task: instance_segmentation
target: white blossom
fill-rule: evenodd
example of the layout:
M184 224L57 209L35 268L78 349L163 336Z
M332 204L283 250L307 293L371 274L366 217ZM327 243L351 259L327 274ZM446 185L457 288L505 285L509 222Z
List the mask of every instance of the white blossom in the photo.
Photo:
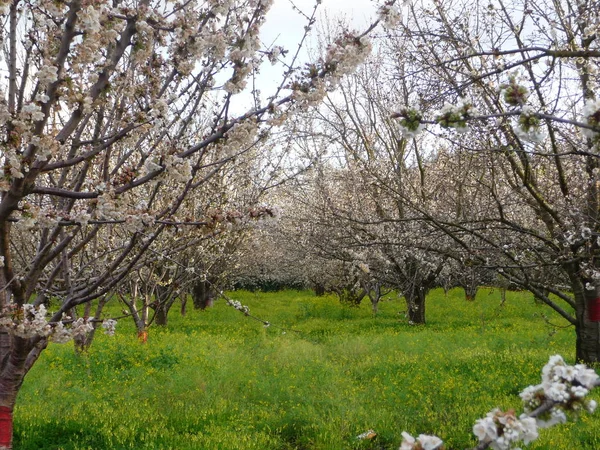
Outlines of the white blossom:
M574 379L583 386L588 389L592 389L597 383L599 378L597 373L592 369L589 368L582 364L578 364L574 366L575 372Z
M62 321L59 321L54 327L51 339L55 342L61 344L69 342L72 338L71 330L65 327Z
M240 301L229 299L227 302L228 305L233 307L237 310L242 312L245 314L249 314L249 307L245 305L242 305ZM269 326L265 324L269 323L267 321L264 325Z
M403 440L398 450L437 450L443 445L443 441L437 436L428 435L420 434L416 439L406 432L402 432Z
M590 391L582 386L572 386L571 389L572 396L576 397L577 398L582 398L586 396L589 392Z
M89 332L93 331L93 324L91 318L80 318L73 322L71 332L74 337L82 336L80 337L86 336Z
M530 413L549 400L557 404L548 413L543 413L536 418L539 427L546 428L566 421L566 414L562 409L575 410L573 411L584 409L588 411L595 411L595 402L585 399L590 390L594 388L599 379L595 371L581 364L573 366L567 365L561 355L553 355L542 369L542 384L535 386L530 386L523 390L520 395L526 413Z
M582 227L581 230L581 235L582 239L587 240L589 240L592 236L592 232L590 228L586 227Z
M538 438L539 434L537 424L535 418L528 417L525 415L521 415L520 419L520 423L522 427L521 437L523 441L526 445Z
M467 122L472 116L476 114L476 111L473 105L465 99L461 98L456 105L446 102L442 108L435 117L435 121L441 126L445 128L452 128L459 132L463 132L467 131Z
M490 442L494 440L498 437L497 432L497 427L491 415L489 415L484 418L478 419L473 427L473 432L480 442Z
M175 155L168 155L165 159L165 176L176 182L185 183L189 181L192 177L192 167L190 161L187 159L183 159Z
M534 143L542 142L546 137L546 133L542 130L540 121L530 106L526 105L522 109L518 124L515 128L515 133L520 139Z
M595 411L597 407L597 402L594 400L589 400L586 405L586 409L590 414L595 412Z
M584 105L582 112L584 118L584 122L589 125L597 128L600 127L600 99L594 100L588 99ZM593 139L598 136L599 132L586 128L582 128L582 132L587 138Z
M383 23L384 27L391 28L398 24L401 21L402 17L400 9L395 5L391 5L383 4L378 10L378 17Z
M421 434L416 439L418 443L420 443L422 450L435 450L439 448L444 443L439 437L430 435L425 435Z
M58 80L58 68L52 65L48 64L44 64L37 72L37 77L39 81L42 85L45 85L53 83Z
M163 167L155 162L149 158L145 161L143 168L143 176L145 176L152 173L163 170Z
M115 332L115 328L117 323L117 321L113 319L106 319L102 322L102 326L104 329L106 334L110 336L113 336Z
M97 33L101 31L100 16L100 12L91 5L86 7L82 12L80 16L80 22L82 30L88 33ZM139 23L137 26L139 27Z
M536 421L538 428L549 428L557 424L566 423L567 419L566 415L563 411L559 409L553 408L550 412L549 417L545 418L537 417Z
M498 450L507 450L516 448L517 443L522 441L526 444L534 440L538 437L537 426L535 419L523 415L518 419L512 411L507 412L503 412L498 409L495 409L487 414L485 418L477 420L473 428L473 432L479 440L480 443L488 444L491 449Z
M30 117L32 121L39 121L44 119L44 115L41 110L40 106L34 103L30 103L23 106L22 111L27 117Z
M46 103L50 100L49 96L44 93L38 93L36 96L36 100L42 103Z
M71 319L63 313L61 319L57 322L49 322L47 318L47 311L44 305L35 306L31 304L26 304L21 308L21 312L13 305L0 313L0 327L14 335L25 338L37 338L42 337L48 338L57 343L65 343L72 339L75 335L86 333L94 329L90 319L79 319L72 323L70 327L66 326Z
M273 65L277 63L279 57L283 54L284 50L284 48L280 46L274 46L271 50L267 55L269 60Z
M402 432L401 434L403 438L403 440L399 449L400 450L412 450L414 445L416 441L415 440L411 435L406 432Z

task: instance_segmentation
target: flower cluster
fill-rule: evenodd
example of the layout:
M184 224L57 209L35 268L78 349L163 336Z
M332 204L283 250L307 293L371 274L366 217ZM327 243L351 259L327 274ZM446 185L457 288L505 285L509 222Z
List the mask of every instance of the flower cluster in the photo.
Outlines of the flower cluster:
M52 328L46 319L46 309L44 305L41 305L37 308L30 304L26 304L22 308L18 308L14 305L3 312L0 321L0 327L17 336L25 338L29 338L39 336L44 337L49 336L52 332Z
M477 448L490 448L494 450L519 450L520 443L528 444L538 438L538 429L566 422L567 418L565 411L579 411L584 410L593 413L597 405L595 401L583 399L591 389L600 384L600 380L595 371L580 364L568 366L560 355L551 356L542 370L542 381L540 385L527 387L520 395L524 405L525 413L517 417L514 410L504 412L499 409L492 410L483 418L477 420L473 427L473 432L480 442ZM437 436L421 435L415 438L403 431L403 441L399 450L443 450L442 441Z
M52 65L43 65L38 71L36 75L41 85L44 86L53 83L58 80L58 68Z
M40 106L34 103L28 103L23 106L22 111L22 115L25 120L30 119L34 122L42 121L45 117L42 111Z
M395 5L394 5L392 1L388 1L378 9L378 18L382 21L384 28L391 28L398 24L401 21L402 17L400 9Z
M459 131L467 131L467 122L476 112L473 105L464 99L461 99L456 106L448 103L445 103L439 113L435 118L435 121L441 126L445 128L453 128Z
M370 273L370 269L368 265L366 263L362 262L358 262L357 265L357 266L364 274L368 274Z
M11 334L19 337L28 339L33 338L48 338L57 343L65 343L78 336L84 336L94 329L93 318L80 318L74 321L68 316L63 313L62 319L57 322L49 322L46 317L47 315L47 309L43 304L36 307L31 304L25 304L20 309L17 305L13 304L1 312L0 317L0 328ZM106 334L114 335L116 324L116 320L112 319L105 319L102 324Z
M422 434L415 438L406 432L402 432L403 440L399 449L400 450L444 450L443 441L439 437L430 435L426 435Z
M421 122L423 118L421 111L415 108L407 107L409 108L404 108L398 112L392 115L393 118L399 118L399 128L403 135L408 138L413 138L423 131L425 127Z
M176 182L181 183L187 183L192 177L192 167L190 161L186 159L185 160L181 158L176 155L167 155L164 160L165 166L165 176Z
M108 191L104 192L98 197L96 205L97 205L95 212L97 219L121 219L122 213L120 208L118 199L114 193L114 191L109 189Z
M94 329L93 324L91 318L79 318L73 322L71 329L71 333L73 337L84 337Z
M479 440L480 443L487 444L494 450L508 450L514 448L517 443L522 441L526 444L536 439L538 435L536 420L526 415L517 418L514 411L503 412L497 408L487 414L485 418L478 419L473 427L473 432Z
M526 87L521 85L517 83L515 75L509 78L509 83L501 85L500 88L503 94L504 101L511 106L521 106L525 104L529 95L529 91Z
M24 176L23 170L21 162L21 156L17 154L14 148L5 148L2 160L0 160L3 164L5 173L8 171L11 177L16 178L23 178ZM0 190L5 191L9 190L9 185L3 185Z
M239 311L243 312L246 315L250 314L249 313L249 307L245 305L242 305L239 301L231 299L228 299L226 303L228 305L234 308Z
M582 113L586 124L595 128L598 129L600 128L600 100L587 100L584 106ZM588 129L583 128L582 131L587 138L594 139L600 136L600 132Z
M72 333L70 328L65 327L64 323L61 321L56 323L52 334L52 341L57 343L62 344L69 342L73 337ZM63 320L67 320L69 316L63 315Z
M233 157L245 151L255 143L259 136L259 127L255 120L249 119L234 124L232 128L225 133L225 137L219 144L219 156L224 159Z
M273 66L277 63L280 56L285 56L287 52L282 46L275 46L268 52L267 53L267 57L269 61Z
M533 110L530 106L524 106L519 117L518 124L515 131L518 137L524 140L532 142L542 142L545 138L545 133L540 129L541 121L535 114Z
M315 105L324 98L328 91L332 91L336 88L343 76L350 74L361 64L365 61L372 49L369 39L365 36L357 36L351 32L347 32L336 40L328 47L325 57L317 64L309 64L302 73L300 80L292 82L291 87L294 92L294 96L299 106L304 107Z
M538 416L538 426L547 427L567 421L564 411L575 411L586 410L591 413L596 409L597 403L593 400L584 399L585 397L598 381L598 375L592 370L581 364L570 366L566 364L561 356L557 355L551 357L549 361L542 370L542 383L535 386L530 386L521 392L520 396L523 402L526 413L530 413L548 402L554 403L552 409Z
M107 319L103 321L102 326L105 330L105 334L112 336L115 334L115 330L117 322L116 320L112 319Z
M325 68L328 69L329 74L332 78L332 82L335 86L340 78L351 73L361 64L366 60L371 51L371 44L368 38L364 36L358 37L351 33L347 33L328 47L325 59Z

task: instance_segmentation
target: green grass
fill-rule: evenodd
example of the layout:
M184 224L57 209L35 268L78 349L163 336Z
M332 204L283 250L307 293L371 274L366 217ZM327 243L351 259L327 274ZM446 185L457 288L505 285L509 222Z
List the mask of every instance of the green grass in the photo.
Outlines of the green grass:
M191 311L183 318L174 307L168 328L151 328L147 345L138 344L132 323L120 322L115 338L99 334L87 356L76 356L71 345L50 345L25 380L15 411L15 449L30 449L397 449L401 441L400 432L436 434L444 440L448 449L463 449L476 444L470 429L475 421L494 407L519 408L518 394L526 385L539 383L541 368L551 354L561 354L572 363L574 358L574 330L551 326L541 317L544 313L552 324L563 327L566 322L546 308L535 304L530 293L509 293L502 307L499 293L481 289L475 302L466 302L461 291L453 290L447 297L438 289L427 300L427 326L410 326L400 312L406 308L399 298L382 302L379 315L373 318L367 303L358 308L343 307L332 297L316 298L308 292L289 291L265 294L234 292L229 295L250 306L252 313L273 323L268 329L221 302L207 312ZM544 431L530 449L600 449L600 419L585 414L579 421ZM358 441L355 436L371 428L379 434L373 441Z

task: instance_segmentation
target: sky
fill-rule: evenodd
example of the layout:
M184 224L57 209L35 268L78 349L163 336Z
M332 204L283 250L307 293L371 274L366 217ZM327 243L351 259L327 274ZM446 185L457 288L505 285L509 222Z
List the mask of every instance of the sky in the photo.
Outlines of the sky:
M292 9L290 0L274 0L273 5L267 15L267 21L263 28L262 32L266 43L274 39L296 42L302 35L306 19L302 17ZM322 4L319 7L318 19L322 20L325 14L332 18L343 16L350 21L351 24L358 27L367 23L369 18L375 16L376 6L372 0L322 0ZM294 0L293 3L307 15L311 14L316 0Z
M262 26L261 39L265 45L280 45L291 52L285 61L291 61L291 55L295 52L304 32L304 27L307 23L307 19L293 9L291 0L274 0L274 3L267 15L266 23ZM365 29L376 15L377 4L372 0L322 0L317 17L317 23L312 33L312 40L304 47L301 62L307 61L310 48L316 48L316 31L327 18L331 20L343 17L350 26L358 30ZM275 85L276 81L281 79L281 69L273 68L265 66L261 70L260 82L259 87L265 94ZM301 10L305 15L310 16L314 8L315 0L293 0L293 4Z

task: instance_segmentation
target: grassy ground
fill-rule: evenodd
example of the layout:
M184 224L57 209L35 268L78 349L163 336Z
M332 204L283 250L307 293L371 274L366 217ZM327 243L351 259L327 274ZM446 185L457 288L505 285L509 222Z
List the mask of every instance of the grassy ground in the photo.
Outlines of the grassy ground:
M289 291L269 294L234 292L231 296L250 306L251 312L287 329L263 326L219 302L209 312L190 311L185 318L173 311L167 329L152 328L147 345L138 344L131 323L120 322L116 337L98 336L88 355L76 357L71 345L51 345L25 380L15 413L15 449L24 449L374 449L397 449L401 441L400 432L436 434L444 440L448 449L463 449L476 443L471 431L472 423L493 408L520 408L518 394L526 385L539 383L541 368L551 354L561 354L572 363L574 358L574 332L555 313L535 303L529 293L510 293L502 306L499 292L480 291L475 302L466 302L461 291L454 290L446 297L442 291L434 291L428 299L427 326L410 326L400 311L406 308L399 298L382 303L378 317L373 317L366 302L360 309L341 306L333 297L317 298L310 293ZM530 449L600 449L600 419L584 414L579 421L542 431L541 437ZM373 441L358 441L355 436L371 428L379 434Z

